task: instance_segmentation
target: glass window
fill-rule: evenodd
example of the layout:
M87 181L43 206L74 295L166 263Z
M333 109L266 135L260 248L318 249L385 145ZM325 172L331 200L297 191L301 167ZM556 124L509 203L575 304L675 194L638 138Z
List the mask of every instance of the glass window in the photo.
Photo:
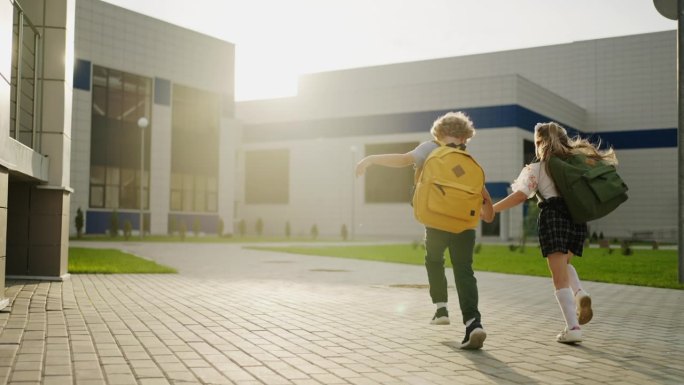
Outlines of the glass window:
M91 174L90 183L93 184L104 184L105 182L105 171L104 167L98 166L91 166Z
M93 81L91 141L91 207L139 209L140 205L140 144L141 136L136 122L142 115L150 119L151 92L151 79L95 65L93 69ZM145 130L145 169L142 181L145 205L149 199L149 176L150 128Z
M119 208L119 186L111 186L107 185L105 191L105 207L110 208Z
M383 167L370 167L367 171L365 177L365 199L366 203L406 203L411 201L414 181L414 167L395 168ZM416 142L411 142L407 143L398 143L370 144L365 146L365 150L366 156L374 154L399 153L405 153L414 149L420 143Z
M102 186L92 186L91 184L90 193L90 206L92 207L99 208L104 207L104 187Z
M483 221L480 223L482 223L481 232L482 232L482 236L499 236L500 234L500 219L501 215L496 215L493 222L491 223L487 223Z
M245 154L245 187L246 203L251 204L262 204L266 203L277 204L285 204L289 202L289 150L283 149L275 150L261 150L247 151Z
M215 212L218 210L217 205L217 194L215 193L208 193L207 196L207 211L210 212Z
M178 211L182 210L182 200L181 192L177 190L173 190L172 192L171 190L170 201L170 209L174 211Z
M106 181L107 185L118 185L119 183L119 176L120 168L109 167L107 168Z
M217 94L201 90L174 84L172 95L172 176L177 175L175 182L173 176L170 189L172 195L180 189L181 211L208 212L215 212L216 200L219 151L218 147L219 142L220 99Z

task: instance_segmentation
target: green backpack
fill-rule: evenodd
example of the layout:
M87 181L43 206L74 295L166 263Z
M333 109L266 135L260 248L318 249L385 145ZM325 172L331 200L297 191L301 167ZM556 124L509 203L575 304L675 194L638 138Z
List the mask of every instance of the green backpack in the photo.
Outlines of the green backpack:
M628 199L627 192L628 188L617 172L616 167L594 159L581 154L574 154L565 159L553 156L548 160L548 170L559 192L564 199L574 222L583 223L603 217L611 212Z

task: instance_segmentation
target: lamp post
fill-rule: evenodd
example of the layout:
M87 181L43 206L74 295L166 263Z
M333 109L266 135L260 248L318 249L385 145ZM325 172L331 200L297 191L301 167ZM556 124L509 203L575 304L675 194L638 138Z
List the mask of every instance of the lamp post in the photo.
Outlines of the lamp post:
M145 117L140 117L137 123L140 130L140 141L141 145L140 150L140 179L139 190L140 194L139 207L139 226L140 238L143 239L144 235L144 187L143 189L144 183L143 184L144 174L144 166L145 133L145 129L149 123L148 119Z
M654 6L662 16L672 20L677 20L678 29L677 36L677 51L678 111L678 220L678 273L679 283L684 283L684 174L684 0L654 0Z
M351 217L350 236L349 240L354 240L356 231L355 217L356 195L356 178L357 178L355 170L356 161L357 147L353 145L350 148L352 164L352 169L351 198L351 211L350 209Z

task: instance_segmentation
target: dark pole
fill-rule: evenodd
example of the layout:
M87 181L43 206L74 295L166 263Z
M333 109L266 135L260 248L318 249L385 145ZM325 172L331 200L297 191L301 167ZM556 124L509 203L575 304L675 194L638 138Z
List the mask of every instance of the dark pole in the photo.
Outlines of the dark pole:
M678 80L678 191L678 269L679 283L684 283L684 186L684 89L684 0L678 0L677 8L678 30L677 34Z
M677 20L677 70L678 124L678 238L678 272L679 284L684 283L684 64L684 0L654 0L654 6L661 15L671 20Z

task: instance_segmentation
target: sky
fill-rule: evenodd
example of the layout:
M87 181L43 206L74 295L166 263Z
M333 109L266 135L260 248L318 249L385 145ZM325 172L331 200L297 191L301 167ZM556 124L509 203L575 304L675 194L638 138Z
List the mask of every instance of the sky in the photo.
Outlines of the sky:
M244 0L104 0L109 3L230 42L235 44L235 101L265 99L296 95L298 78L300 74L413 61L566 43L570 42L677 29L677 22L661 16L651 0Z

